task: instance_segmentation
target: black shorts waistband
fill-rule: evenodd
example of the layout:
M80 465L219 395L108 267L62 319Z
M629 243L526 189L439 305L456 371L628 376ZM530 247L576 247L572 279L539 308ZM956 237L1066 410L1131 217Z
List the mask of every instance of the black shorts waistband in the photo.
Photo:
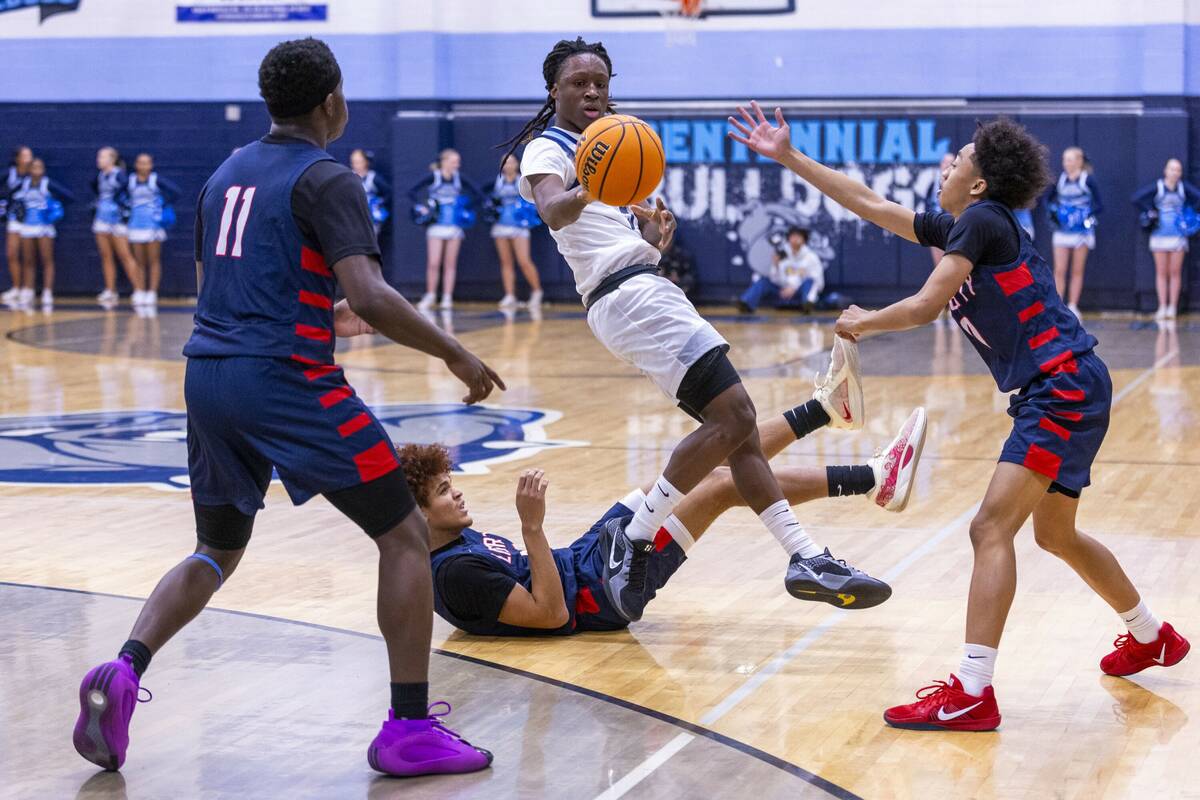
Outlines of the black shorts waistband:
M590 292L584 302L586 311L590 311L591 307L604 296L616 290L624 282L634 277L645 274L658 273L658 267L653 265L641 264L626 267L615 272L604 278L597 287Z

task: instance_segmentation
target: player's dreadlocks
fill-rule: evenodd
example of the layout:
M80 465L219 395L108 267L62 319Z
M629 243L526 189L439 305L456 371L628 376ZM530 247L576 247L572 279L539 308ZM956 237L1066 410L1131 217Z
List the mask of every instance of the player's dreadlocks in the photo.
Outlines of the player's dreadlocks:
M981 175L987 183L987 197L1014 209L1027 208L1052 181L1047 162L1047 148L1021 125L1007 118L1002 117L979 125L973 139L975 146L973 159Z
M562 67L571 56L584 53L594 54L604 62L610 77L613 77L612 62L602 42L588 43L580 36L574 40L559 40L543 61L543 75L547 92L551 90L557 80ZM537 114L517 135L497 147L509 147L501 160L501 165L519 146L528 142L547 128L555 112L555 99L548 94L546 100ZM613 112L611 104L605 111Z

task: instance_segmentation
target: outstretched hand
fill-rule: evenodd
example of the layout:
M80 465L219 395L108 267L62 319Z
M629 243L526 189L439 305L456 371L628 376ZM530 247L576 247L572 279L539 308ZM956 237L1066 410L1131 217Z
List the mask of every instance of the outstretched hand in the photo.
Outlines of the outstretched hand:
M737 107L741 120L731 116L727 119L737 132L731 131L727 134L730 138L745 145L763 156L779 161L791 149L790 126L786 121L780 108L775 107L775 120L778 125L773 125L766 118L761 108L756 101L750 101L753 115L742 106Z
M656 198L655 208L651 209L641 205L635 204L628 207L638 220L646 225L643 235L646 240L655 246L661 251L666 251L670 246L676 231L677 223L673 213L668 210L661 198Z
M477 403L487 398L496 386L505 391L507 386L494 370L473 354L461 347L456 353L445 361L448 368L468 389L468 394L463 397L463 402L469 405Z
M545 517L545 497L549 482L544 476L544 471L539 469L526 469L519 478L516 496L516 507L523 529L541 528Z

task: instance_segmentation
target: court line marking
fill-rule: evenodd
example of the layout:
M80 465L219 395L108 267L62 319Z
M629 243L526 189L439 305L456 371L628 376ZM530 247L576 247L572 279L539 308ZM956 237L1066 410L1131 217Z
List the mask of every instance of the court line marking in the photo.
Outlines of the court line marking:
M835 611L829 614L803 636L729 694L719 703L699 718L705 727L714 724L753 693L845 618L845 613ZM692 741L681 734L652 754L604 792L597 796L595 800L618 800ZM883 581L890 582L904 573L930 550L974 517L981 505L981 499L938 531L880 577ZM1173 350L1155 361L1151 367L1145 369L1113 396L1110 408L1114 408L1171 359L1178 356L1178 350Z

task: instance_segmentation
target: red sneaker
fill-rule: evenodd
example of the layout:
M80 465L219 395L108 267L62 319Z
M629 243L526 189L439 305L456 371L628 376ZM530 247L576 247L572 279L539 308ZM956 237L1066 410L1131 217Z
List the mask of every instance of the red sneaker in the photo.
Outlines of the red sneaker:
M887 709L884 714L885 721L893 727L915 730L986 731L995 730L1002 721L992 687L988 686L980 698L966 693L957 677L951 673L949 682L936 681L933 685L924 687L917 692L918 702Z
M1160 629L1158 638L1153 642L1144 644L1139 642L1128 632L1114 639L1115 650L1104 657L1100 663L1101 670L1106 674L1114 676L1128 676L1154 666L1173 666L1183 659L1190 650L1190 643L1175 631L1169 623L1164 622Z

